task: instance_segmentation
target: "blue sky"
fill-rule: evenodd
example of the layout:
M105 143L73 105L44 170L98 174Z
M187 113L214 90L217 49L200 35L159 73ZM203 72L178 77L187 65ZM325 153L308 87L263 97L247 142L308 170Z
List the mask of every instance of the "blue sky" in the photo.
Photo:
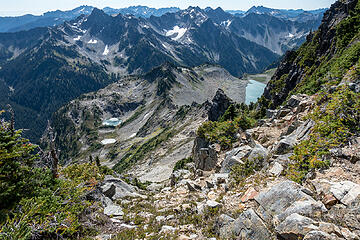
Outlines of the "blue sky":
M0 16L7 16L22 15L27 13L36 14L40 14L47 11L60 9L61 10L69 10L81 5L88 5L95 6L99 8L102 8L107 6L115 8L120 8L137 5L143 5L157 8L173 6L179 7L183 9L189 6L199 6L203 8L209 6L215 8L219 6L227 10L246 10L253 6L257 6L262 5L268 7L282 9L300 9L298 8L307 9L327 8L336 0L150 0L79 0L6 0L2 0L0 12Z

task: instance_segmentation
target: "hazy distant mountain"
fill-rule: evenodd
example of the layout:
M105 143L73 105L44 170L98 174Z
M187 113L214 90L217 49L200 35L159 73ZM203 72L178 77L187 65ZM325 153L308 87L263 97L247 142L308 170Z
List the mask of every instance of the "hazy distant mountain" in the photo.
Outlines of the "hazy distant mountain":
M246 13L246 11L240 10L227 10L225 11L231 14L241 16L245 13Z
M275 17L271 15L250 13L240 18L234 18L224 23L229 31L267 48L278 54L282 55L288 50L295 48L303 43L311 30L316 30L321 22L321 18L317 19L305 21L293 21L282 18Z
M47 12L42 15L38 16L28 14L23 16L15 17L0 17L0 32L14 32L23 30L27 30L38 27L42 27L55 26L74 19L78 17L83 14L85 15L89 15L95 7L87 6L81 6L70 11L64 11L56 10L58 11ZM131 14L135 16L140 17L160 16L166 13L179 11L181 9L175 7L167 8L163 8L157 9L144 6L135 6L131 7L118 9L109 8L109 7L104 8L104 12L110 15L117 14Z
M252 13L259 14L265 14L270 15L276 17L283 18L289 20L299 21L302 22L312 20L318 20L319 18L320 22L323 16L323 15L327 9L321 9L306 11L302 9L292 10L294 9L274 9L261 6L254 6L244 13L244 15L247 15Z
M103 9L104 12L111 15L114 14L118 14L120 13L124 15L129 14L133 15L137 17L143 17L148 18L151 16L161 16L166 13L171 13L179 11L180 9L176 7L162 8L158 9L152 8L150 8L146 6L131 6L131 7L119 9L115 9L107 7Z
M302 9L297 12L297 17L302 21L292 20L289 19L291 18L275 16L276 14L270 14L272 9L262 8L258 9L264 11L255 11L255 8L250 9L247 13L240 16L238 14L234 15L224 11L220 8L214 9L209 8L205 9L207 16L213 20L216 24L220 25L228 31L263 46L280 55L284 54L287 50L292 49L302 44L311 30L316 30L321 23L322 16L319 9L317 15L305 13ZM288 16L295 16L295 13L290 14L292 10L289 10ZM286 10L276 10L280 12ZM307 17L303 16L307 14Z
M63 22L72 20L83 14L88 16L95 7L87 6L81 6L70 11L64 11L56 10L58 11L47 12L42 15L38 16L28 14L23 16L15 17L0 17L0 32L14 32L24 30L28 30L37 27L42 27L55 26L63 23ZM259 7L253 7L246 12L239 10L231 10L225 11L228 13L238 17L242 17L251 13L262 14L266 14L284 19L305 22L311 20L317 20L321 21L322 16L326 9L320 9L311 11L297 10L282 10L267 8L261 6ZM124 15L130 14L139 17L148 18L152 16L161 16L167 13L173 13L181 10L175 7L155 9L144 6L133 6L128 8L116 9L107 7L102 10L108 15L115 15L120 13ZM205 11L211 10L211 8L206 8Z

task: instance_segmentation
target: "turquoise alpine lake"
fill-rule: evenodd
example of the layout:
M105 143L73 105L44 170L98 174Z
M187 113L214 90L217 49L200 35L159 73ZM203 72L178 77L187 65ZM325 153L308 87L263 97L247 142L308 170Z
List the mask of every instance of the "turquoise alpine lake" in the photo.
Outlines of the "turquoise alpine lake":
M121 124L122 122L122 120L120 120L117 118L111 118L107 120L104 120L102 124L105 126L111 126L115 127Z
M263 93L266 86L264 83L253 80L249 80L249 82L246 88L246 97L245 102L248 106L252 101L254 103L260 98Z

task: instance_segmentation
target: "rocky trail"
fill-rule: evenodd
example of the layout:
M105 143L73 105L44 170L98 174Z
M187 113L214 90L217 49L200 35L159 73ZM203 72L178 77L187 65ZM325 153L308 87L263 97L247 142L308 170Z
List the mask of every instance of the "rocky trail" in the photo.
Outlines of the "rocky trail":
M103 213L109 217L109 223L112 227L96 238L98 239L125 239L130 236L143 236L137 239L341 239L359 239L360 231L360 180L359 175L360 167L359 156L360 138L354 139L353 145L340 149L333 153L331 160L331 167L325 170L317 170L309 173L302 185L285 178L286 170L291 161L294 145L307 138L314 124L311 120L303 120L315 104L313 97L305 95L294 95L279 110L267 112L268 118L259 122L258 126L238 134L238 139L231 151L220 151L220 146L212 145L199 148L196 139L193 150L194 162L185 164L183 169L174 171L170 180L160 183L153 183L143 190L128 185L116 178L106 177L99 193L105 206ZM256 170L251 174L242 176L239 182L231 169L238 164L242 166L250 159L256 163Z

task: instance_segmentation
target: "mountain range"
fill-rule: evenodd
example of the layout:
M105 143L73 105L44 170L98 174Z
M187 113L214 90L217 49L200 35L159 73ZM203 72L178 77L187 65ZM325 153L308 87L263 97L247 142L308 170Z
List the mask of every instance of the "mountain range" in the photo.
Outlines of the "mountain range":
M306 22L291 21L266 14L250 13L241 17L237 17L218 8L217 9L192 7L182 11L168 12L160 16L153 15L148 18L137 17L133 15L114 14L110 15L102 10L83 7L73 11L78 14L92 12L88 14L82 14L74 19L52 27L35 28L25 31L0 33L0 88L4 94L0 98L0 107L5 108L10 103L15 110L18 127L29 129L27 136L34 140L39 139L48 119L59 107L84 93L98 90L128 74L143 74L167 62L178 66L193 67L206 63L218 65L222 67L234 76L239 77L246 73L258 73L277 60L286 50L299 46L305 39L306 35L320 24L319 20L310 20ZM60 11L46 14L58 16ZM64 16L73 16L73 12L67 12Z
M255 6L251 8L246 12L242 15L246 15L250 13L263 14L271 15L272 16L286 19L291 20L303 22L306 21L313 19L313 20L319 17L322 18L323 15L327 9L323 9L311 10L307 11L300 9L292 10L294 9L286 9L288 10L280 9L275 9L269 8L262 6Z
M74 19L78 17L83 14L88 16L93 11L94 7L90 6L81 6L72 10L64 11L59 10L47 12L43 14L38 16L29 14L23 16L13 17L0 17L0 32L15 32L23 30L28 30L37 27L50 27L55 26ZM117 9L107 7L102 10L110 15L124 14L122 15L130 14L139 17L161 16L166 13L176 12L181 9L173 7L169 8L163 8L157 9L144 6L135 6L127 8Z
M84 5L71 10L65 11L60 10L47 12L41 15L33 15L29 14L16 17L0 17L0 32L14 32L24 30L28 30L37 27L55 26L63 23L63 22L72 20L83 14L88 16L95 7ZM250 13L265 14L290 20L293 20L302 22L310 20L321 19L322 15L327 9L320 9L311 11L297 10L285 10L273 9L260 6L251 8L247 11L233 10L227 10L227 12L240 17L244 16ZM128 15L132 15L139 17L148 18L152 16L161 16L167 13L172 13L182 10L176 7L162 8L157 9L144 6L130 6L132 7L117 9L106 7L102 10L109 15L115 15L119 14Z

